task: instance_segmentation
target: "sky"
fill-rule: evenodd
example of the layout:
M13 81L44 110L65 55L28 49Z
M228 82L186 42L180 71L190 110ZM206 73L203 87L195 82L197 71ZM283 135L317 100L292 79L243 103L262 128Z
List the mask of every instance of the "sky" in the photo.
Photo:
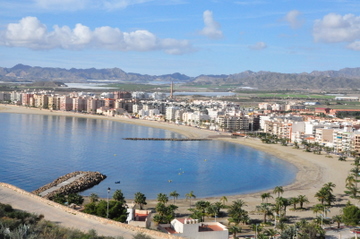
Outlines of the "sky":
M127 72L154 75L170 74L177 72L194 77L204 74L234 74L249 70L256 72L265 71L288 73L296 73L360 67L360 0L355 0L0 0L0 67L12 67L19 63L32 66L69 68L110 68L117 67Z

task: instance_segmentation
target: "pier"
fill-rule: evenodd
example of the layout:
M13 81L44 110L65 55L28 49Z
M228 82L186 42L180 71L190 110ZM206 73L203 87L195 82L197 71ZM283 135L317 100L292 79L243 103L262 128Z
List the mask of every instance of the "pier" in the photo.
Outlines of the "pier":
M125 140L141 140L158 141L208 141L211 139L197 138L122 138Z
M77 171L65 175L60 177L56 179L52 182L43 186L36 190L32 192L32 193L40 196L44 198L51 199L57 194L63 194L65 195L73 193L78 193L85 190L90 188L98 184L106 178L106 176L98 172L84 171Z

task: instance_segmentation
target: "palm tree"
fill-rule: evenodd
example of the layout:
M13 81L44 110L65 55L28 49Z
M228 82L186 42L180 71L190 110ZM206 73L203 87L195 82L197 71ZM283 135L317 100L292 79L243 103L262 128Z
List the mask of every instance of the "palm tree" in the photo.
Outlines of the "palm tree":
M173 197L174 201L174 205L176 200L180 195L180 194L175 191L172 192L168 195L171 197Z
M291 205L289 200L287 198L279 197L276 200L276 204L280 205L280 206L283 210L284 211L284 215L286 215L286 212L287 206Z
M296 207L299 202L299 198L293 197L289 199L290 204L294 205L293 206L293 209L296 210Z
M185 194L186 200L189 199L190 199L190 208L191 206L191 199L194 198L195 200L196 197L193 192L193 191L188 192L190 193Z
M335 223L337 223L337 228L340 228L340 225L342 221L342 216L340 215L336 215L332 217L332 221Z
M166 204L168 201L168 196L166 194L160 193L157 195L157 201L161 203Z
M349 190L345 191L345 193L350 195L351 198L357 199L358 197L357 195L360 191L359 189L354 186L347 186L346 188Z
M278 233L277 231L271 228L270 229L266 229L264 232L264 234L270 237L271 238L275 238L275 235L279 234Z
M317 214L323 212L325 208L325 205L321 204L317 204L312 207L313 214L314 212L317 217Z
M356 186L357 181L355 177L357 176L353 175L348 175L348 176L345 181L346 183L346 185L344 186L349 187Z
M222 196L220 199L220 202L224 205L226 205L226 203L228 200L226 196Z
M143 194L144 193L139 192L135 193L135 195L134 200L135 204L139 205L139 206L141 210L143 209L143 205L146 205L147 204L145 195Z
M300 206L300 209L303 209L303 205L304 203L308 203L309 202L308 198L304 195L299 195L298 198Z
M236 235L237 233L241 233L242 229L241 227L234 225L230 226L228 229L229 233L233 234L233 238L237 238Z
M96 202L99 200L99 196L97 194L93 193L90 195L90 201L91 203Z
M332 192L334 187L336 187L336 185L334 183L330 182L329 182L325 184L324 183L323 187L328 189L328 190ZM359 172L360 174L360 171Z
M270 193L265 193L261 194L262 203L266 198L266 204L268 202L268 198L273 198Z
M322 203L320 204L324 204L324 203L326 199L328 191L327 193L326 189L323 188L319 190L315 195L315 197Z
M268 203L261 203L261 205L260 206L256 206L256 211L261 212L259 213L263 213L263 223L266 223L267 216L273 215L272 212L272 211Z
M281 193L282 195L284 191L282 186L276 186L273 191L274 194L278 194L277 198L278 196L279 198Z
M245 202L240 199L235 201L228 207L228 212L229 220L228 218L229 223L233 223L236 225L237 225L241 222L245 223L248 222L249 219L248 212L241 207L246 206Z

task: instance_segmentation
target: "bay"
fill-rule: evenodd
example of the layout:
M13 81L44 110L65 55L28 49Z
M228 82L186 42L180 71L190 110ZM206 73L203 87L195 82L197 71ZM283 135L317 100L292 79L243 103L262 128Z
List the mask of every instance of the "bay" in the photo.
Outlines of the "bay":
M181 135L161 129L122 123L109 120L105 120L74 117L0 113L0 181L14 185L28 191L32 191L44 185L65 174L75 171L98 171L108 176L105 180L98 185L82 193L82 195L89 195L95 193L102 197L106 197L108 186L112 190L121 189L127 199L133 198L136 192L143 192L148 199L155 199L158 193L169 193L176 190L182 199L187 192L193 191L197 198L241 194L260 191L291 183L295 180L297 170L295 166L274 156L246 146L220 141L136 141L123 140L128 137L153 138L185 138ZM117 180L122 183L116 185Z

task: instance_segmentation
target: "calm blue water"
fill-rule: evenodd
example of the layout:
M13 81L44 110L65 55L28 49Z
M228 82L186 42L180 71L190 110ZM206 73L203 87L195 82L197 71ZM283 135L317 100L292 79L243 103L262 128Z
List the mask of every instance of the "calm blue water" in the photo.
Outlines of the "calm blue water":
M0 113L0 181L12 184L28 191L32 191L67 173L80 170L85 171L98 171L108 176L102 183L84 192L83 195L94 193L106 198L108 186L113 190L121 189L126 198L132 198L136 192L143 192L148 199L154 199L158 193L169 193L175 190L181 194L180 198L192 190L197 197L221 196L253 192L291 183L295 178L297 169L292 165L266 153L244 146L218 141L178 141L174 142L166 141L132 141L122 140L126 137L139 137L180 138L184 136L164 130L104 120L55 116L29 115ZM115 184L114 181L121 181L121 184Z

